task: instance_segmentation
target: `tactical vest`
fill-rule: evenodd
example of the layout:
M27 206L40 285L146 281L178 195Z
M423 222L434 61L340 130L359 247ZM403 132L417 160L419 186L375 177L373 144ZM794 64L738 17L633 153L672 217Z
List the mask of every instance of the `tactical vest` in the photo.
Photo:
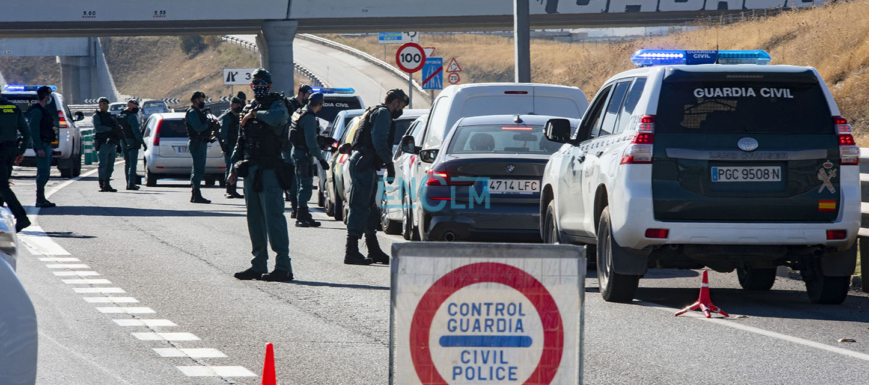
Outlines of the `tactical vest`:
M297 97L293 97L288 99L288 108L290 115L292 115L301 108L305 105L296 98Z
M56 134L54 130L53 118L49 112L41 105L37 103L31 106L27 113L28 116L34 110L39 110L39 113L41 113L42 117L40 121L39 132L40 140L45 143L50 143L54 142L57 138Z
M223 116L229 115L229 119L230 123L228 127L223 127L226 131L226 144L230 147L234 147L238 140L240 121L240 117L236 116L232 114L231 110L227 110L220 118L222 122Z
M108 112L104 112L96 111L95 116L99 116L103 126L111 127L111 131L105 132L95 133L95 139L98 141L110 141L116 143L120 137L122 131L119 129L119 125L116 119L112 114Z
M23 113L18 107L7 100L0 97L0 130L5 131L3 136L13 138L18 135L18 127L19 115Z
M197 132L190 124L187 120L186 115L184 120L187 131L188 137L191 140L195 140L208 141L212 135L212 131L210 127L201 132ZM191 106L187 109L187 113L194 111L199 119L201 124L208 124L208 118L205 113L197 108Z
M374 151L372 136L372 131L374 123L375 112L382 108L387 109L383 104L375 107L371 107L362 115L362 125L355 133L352 143L353 150L367 150ZM394 119L390 126L389 134L387 139L389 142L388 144L390 149L394 140L395 128ZM388 160L383 160L384 162L388 162Z
M287 136L275 132L273 128L258 119L252 119L242 130L242 136L245 154L245 159L252 161L254 163L267 163L278 161L282 161L281 153L287 142ZM278 102L285 103L285 99L282 95L275 93L270 93L261 103L258 101L252 102L250 109L260 111L268 111L272 104ZM283 133L283 129L277 132Z
M303 115L298 111L293 114L292 119L290 126L290 141L294 148L307 151L308 148L303 128L299 126L299 123L302 118L307 115L316 115L312 110L308 109Z
M131 111L124 110L119 114L118 121L122 128L122 134L125 139L130 139L135 138L132 126L128 120L128 116L132 115L135 116Z

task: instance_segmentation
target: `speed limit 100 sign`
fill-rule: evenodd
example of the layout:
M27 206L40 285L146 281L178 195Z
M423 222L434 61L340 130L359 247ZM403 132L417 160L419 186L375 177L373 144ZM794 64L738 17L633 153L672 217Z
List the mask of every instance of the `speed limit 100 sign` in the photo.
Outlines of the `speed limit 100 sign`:
M408 43L401 46L396 53L396 63L402 71L409 73L414 73L420 71L424 66L426 59L426 55L424 49L419 45L415 43Z

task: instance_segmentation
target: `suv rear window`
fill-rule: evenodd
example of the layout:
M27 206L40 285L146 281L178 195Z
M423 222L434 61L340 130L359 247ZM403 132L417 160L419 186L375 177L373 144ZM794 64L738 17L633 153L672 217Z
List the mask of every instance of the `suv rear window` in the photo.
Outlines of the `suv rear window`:
M160 127L160 138L188 138L186 126L182 119L164 119Z
M31 105L36 104L37 102L35 93L32 95L13 94L7 93L2 95L9 100L13 104L19 107L22 112L27 112Z
M656 119L656 133L731 134L735 133L760 134L832 134L834 130L828 105L820 84L812 71L794 73L690 73L672 69L663 82Z
M328 122L333 122L335 118L340 111L352 109L362 109L362 106L358 98L354 96L338 96L330 95L324 97L324 102L323 107L317 114L317 118L322 119Z

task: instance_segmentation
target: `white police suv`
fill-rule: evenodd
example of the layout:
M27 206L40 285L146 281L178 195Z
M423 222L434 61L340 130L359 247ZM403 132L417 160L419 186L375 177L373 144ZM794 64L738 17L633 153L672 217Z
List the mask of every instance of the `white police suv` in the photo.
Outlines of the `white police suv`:
M771 60L765 51L712 51L640 50L630 58L639 68L616 75L607 81L598 93L573 134L566 120L550 120L546 127L548 139L566 144L549 159L542 182L541 209L541 234L546 241L589 245L587 254L596 261L601 293L605 301L631 302L641 278L649 268L712 269L721 272L737 272L740 284L746 290L769 290L774 284L777 265L800 270L812 303L843 303L856 265L856 237L860 222L859 150L825 83L814 68L765 64Z

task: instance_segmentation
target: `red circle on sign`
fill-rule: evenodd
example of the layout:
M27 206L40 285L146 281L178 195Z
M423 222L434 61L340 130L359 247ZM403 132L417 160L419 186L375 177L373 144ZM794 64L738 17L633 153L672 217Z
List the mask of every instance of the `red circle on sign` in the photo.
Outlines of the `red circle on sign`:
M426 59L425 51L419 44L413 43L406 43L399 48L396 53L396 62L401 70L407 73L414 73L420 71L424 66ZM411 55L415 60L418 55L420 59L418 65L414 67L405 66L401 59L402 59L402 55Z
M458 73L452 72L454 73L450 73L448 79L451 84L456 84L460 81L460 77Z
M420 381L427 385L446 385L447 383L440 375L435 367L429 346L430 331L434 316L442 304L453 294L463 288L474 284L490 282L506 285L520 292L532 303L540 317L544 333L543 352L537 367L524 384L529 385L533 384L544 385L551 383L559 367L562 358L564 346L564 330L560 313L554 299L546 288L535 278L522 270L512 266L500 263L485 262L467 265L454 270L437 280L421 298L413 316L410 333L411 358Z

